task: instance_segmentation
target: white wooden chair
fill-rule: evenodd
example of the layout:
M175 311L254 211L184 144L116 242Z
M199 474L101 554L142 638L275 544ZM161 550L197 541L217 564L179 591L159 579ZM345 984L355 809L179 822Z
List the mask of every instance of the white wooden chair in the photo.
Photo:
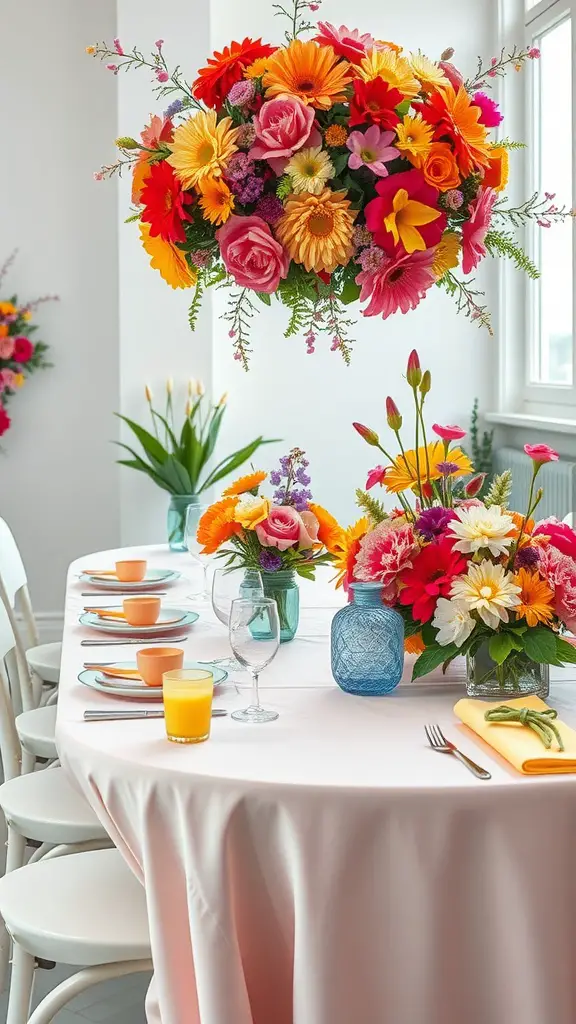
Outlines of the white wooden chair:
M16 713L20 712L17 726L24 749L32 755L52 759L57 756L54 737L56 712L53 706L39 707L43 694L43 683L58 684L61 652L61 643L40 645L28 587L25 569L17 544L5 520L0 517L0 598L6 607L15 637L19 662L20 692L11 695ZM21 614L24 630L18 621L16 612Z

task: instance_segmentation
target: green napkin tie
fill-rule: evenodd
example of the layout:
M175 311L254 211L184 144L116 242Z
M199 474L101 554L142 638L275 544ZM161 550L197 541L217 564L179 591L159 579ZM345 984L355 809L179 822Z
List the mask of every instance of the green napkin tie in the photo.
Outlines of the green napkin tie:
M486 721L499 724L518 723L534 730L546 748L550 748L554 737L555 737L560 751L564 751L564 745L557 727L553 724L552 720L557 718L557 711L551 708L541 712L526 708L514 708L504 705L486 711L484 717Z

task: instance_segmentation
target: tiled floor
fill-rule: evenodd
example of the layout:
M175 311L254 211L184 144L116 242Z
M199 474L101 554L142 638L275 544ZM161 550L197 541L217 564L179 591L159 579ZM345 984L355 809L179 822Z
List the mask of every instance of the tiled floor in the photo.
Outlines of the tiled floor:
M54 1024L146 1024L144 1005L146 992L151 976L143 973L102 983L87 990L73 1000L54 1019ZM35 986L35 1005L49 991L65 978L74 973L73 969L59 966L51 971L42 970L37 972ZM0 997L0 1024L5 1024L7 1005L7 993Z

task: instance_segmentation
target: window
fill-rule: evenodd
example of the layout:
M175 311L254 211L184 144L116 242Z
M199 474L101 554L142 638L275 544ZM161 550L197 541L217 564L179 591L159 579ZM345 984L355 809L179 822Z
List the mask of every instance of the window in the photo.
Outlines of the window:
M534 191L556 197L550 201L565 206L573 206L573 112L574 72L572 15L576 15L576 0L524 0L524 19L527 45L539 48L541 56L525 68L529 77L525 110L525 130L513 134L529 143L527 194ZM525 283L525 350L521 354L524 370L523 411L570 418L576 417L576 375L573 322L574 290L574 271L573 220L547 227L530 223L525 240L530 255L540 270L541 276L537 281Z

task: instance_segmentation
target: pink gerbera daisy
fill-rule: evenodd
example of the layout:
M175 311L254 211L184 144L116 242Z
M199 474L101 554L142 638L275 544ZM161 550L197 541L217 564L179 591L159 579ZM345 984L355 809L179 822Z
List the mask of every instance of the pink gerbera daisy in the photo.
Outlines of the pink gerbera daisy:
M491 220L492 210L498 196L494 189L486 188L481 188L475 201L470 204L470 218L462 224L462 270L465 275L470 274L473 270L486 255L487 251L484 242Z
M313 39L320 44L332 46L336 54L345 58L355 64L359 64L366 55L367 50L377 47L374 38L368 33L361 34L358 29L351 30L342 24L339 28L328 22L318 22L319 32Z
M370 303L363 312L364 316L381 315L384 320L399 309L404 313L415 308L436 279L432 269L434 257L434 249L427 249L386 259L381 267L374 271L361 271L356 278L356 283L361 286L360 302L370 298Z

